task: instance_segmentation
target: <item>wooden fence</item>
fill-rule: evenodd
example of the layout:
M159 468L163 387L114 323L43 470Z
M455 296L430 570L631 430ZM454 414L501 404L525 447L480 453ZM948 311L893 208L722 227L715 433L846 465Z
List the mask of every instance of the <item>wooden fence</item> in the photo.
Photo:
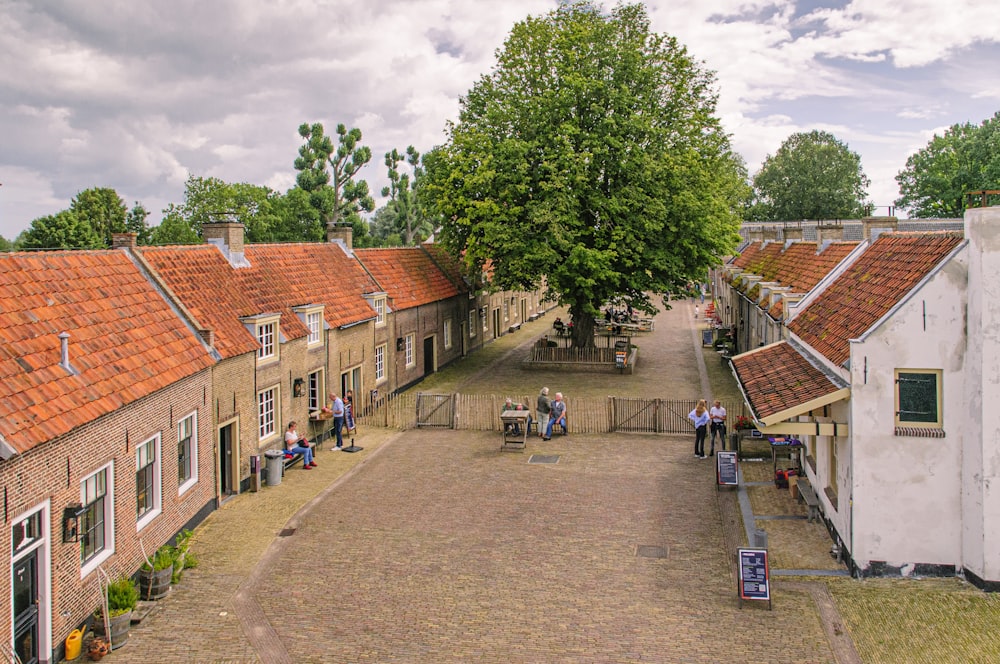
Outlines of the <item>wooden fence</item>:
M405 393L382 398L356 418L360 426L374 426L401 429L434 426L463 430L501 431L499 415L508 395L516 403L526 404L534 417L535 395L449 394ZM566 397L569 429L575 433L601 433L624 432L647 433L692 433L693 427L687 416L697 403L697 399L671 399L620 397ZM744 403L734 401L723 401L730 423L740 414L746 415Z

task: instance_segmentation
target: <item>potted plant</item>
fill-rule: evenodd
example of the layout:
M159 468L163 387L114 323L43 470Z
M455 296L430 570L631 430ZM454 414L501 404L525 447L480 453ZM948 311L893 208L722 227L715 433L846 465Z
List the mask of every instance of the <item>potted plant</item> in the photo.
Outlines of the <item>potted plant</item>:
M157 600L165 596L169 592L176 555L173 547L169 545L164 545L155 552L151 560L143 564L138 573L140 596L146 600Z
M106 600L104 605L95 616L96 623L94 631L109 636L113 650L127 643L131 623L132 613L137 605L139 598L139 592L132 580L127 577L120 577L109 582L105 589ZM104 614L105 606L107 611L106 620Z
M734 423L735 429L744 435L751 435L752 431L756 430L756 426L754 420L744 415L740 415L735 418Z
M190 529L184 529L177 535L173 549L173 567L171 583L179 583L184 570L195 567L197 564L194 554L189 551L190 541L193 534Z
M94 637L90 642L88 649L88 655L92 661L99 661L110 652L110 647L108 641L102 637Z

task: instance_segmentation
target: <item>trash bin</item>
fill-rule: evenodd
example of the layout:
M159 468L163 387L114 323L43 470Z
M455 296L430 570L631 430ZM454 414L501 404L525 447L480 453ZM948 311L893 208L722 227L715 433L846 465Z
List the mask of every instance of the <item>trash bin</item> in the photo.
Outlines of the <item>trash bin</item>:
M284 452L277 450L268 450L264 452L266 459L266 482L268 486L276 486L280 484L282 479L284 459Z
M767 549L768 543L768 535L766 531L758 528L754 530L754 546L757 548Z

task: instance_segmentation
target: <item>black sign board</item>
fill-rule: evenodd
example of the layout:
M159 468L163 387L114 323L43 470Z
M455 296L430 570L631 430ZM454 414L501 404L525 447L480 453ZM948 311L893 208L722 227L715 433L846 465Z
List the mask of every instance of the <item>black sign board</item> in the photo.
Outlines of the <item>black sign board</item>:
M738 552L739 570L739 598L741 607L743 600L766 600L771 608L771 600L769 590L769 571L766 549L759 549L739 548Z
M714 331L712 328L706 328L702 330L702 344L707 347L713 345L713 341Z
M738 460L736 451L719 451L716 458L717 462L717 486L738 486Z

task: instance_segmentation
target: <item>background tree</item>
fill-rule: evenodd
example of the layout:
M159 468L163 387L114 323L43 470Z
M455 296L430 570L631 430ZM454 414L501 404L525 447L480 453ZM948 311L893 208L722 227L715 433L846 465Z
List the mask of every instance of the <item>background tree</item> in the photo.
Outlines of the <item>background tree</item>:
M369 223L369 232L373 245L378 246L390 247L403 246L403 240L398 230L396 222L396 215L389 205L384 205L375 211Z
M30 227L25 231L20 239L20 248L27 249L91 249L104 248L106 245L103 238L97 234L89 222L80 220L72 210L65 210L56 214L38 218L32 221Z
M198 230L195 229L183 215L180 206L171 203L163 211L163 217L160 224L152 229L151 238L151 245L200 244L202 240Z
M0 234L0 252L8 252L13 250L13 242L6 239Z
M270 201L274 217L274 221L271 231L272 240L276 242L322 242L326 239L324 226L320 219L319 212L311 205L309 193L299 187L293 187L283 196L275 197Z
M406 148L405 155L395 149L385 154L385 163L390 184L382 189L382 196L390 198L385 207L391 213L394 229L404 245L411 245L421 242L430 236L433 231L429 222L422 218L417 195L417 188L423 172L420 166L420 155L412 145ZM413 172L412 181L410 174L400 170L400 165L405 162Z
M105 247L112 247L112 234L126 232L127 205L113 188L91 188L79 192L71 201L69 210L73 212L79 222L88 223L102 240Z
M861 218L871 206L866 199L870 181L862 170L860 157L828 132L815 130L810 132L793 134L785 140L774 155L768 155L753 180L753 201L747 216L753 221L775 221Z
M375 202L370 195L367 182L363 180L354 181L355 174L372 159L370 148L359 145L363 135L358 128L347 129L345 125L339 123L336 129L339 139L336 149L331 138L325 134L323 125L319 123L309 124L303 123L298 130L305 143L299 150L299 156L293 164L298 172L296 179L298 186L310 194L311 203L319 212L321 221L327 230L341 223L351 223L353 230L355 243L362 247L366 243L367 225L361 215L360 211L373 212Z
M137 244L142 245L146 245L150 244L152 237L152 230L146 221L149 215L149 213L141 203L136 201L132 208L128 211L125 221L126 232L135 233L137 237Z
M908 158L904 169L896 177L901 196L894 203L905 209L910 216L919 218L940 217L962 217L966 208L965 193L1000 188L1000 111L978 125L970 123L952 125L942 136L935 135L926 146Z
M739 223L738 204L746 189L745 174L715 114L714 76L699 65L674 38L650 32L648 18L642 5L620 5L606 15L590 2L567 3L541 18L531 17L513 27L490 74L483 76L462 100L458 123L448 124L448 142L425 155L422 197L443 219L441 240L477 274L488 260L492 262L492 288L533 290L544 277L550 294L569 307L574 324L573 343L577 346L593 345L593 320L603 304L616 298L646 312L655 309L648 294L680 290L689 279L701 279L707 268L735 246Z

